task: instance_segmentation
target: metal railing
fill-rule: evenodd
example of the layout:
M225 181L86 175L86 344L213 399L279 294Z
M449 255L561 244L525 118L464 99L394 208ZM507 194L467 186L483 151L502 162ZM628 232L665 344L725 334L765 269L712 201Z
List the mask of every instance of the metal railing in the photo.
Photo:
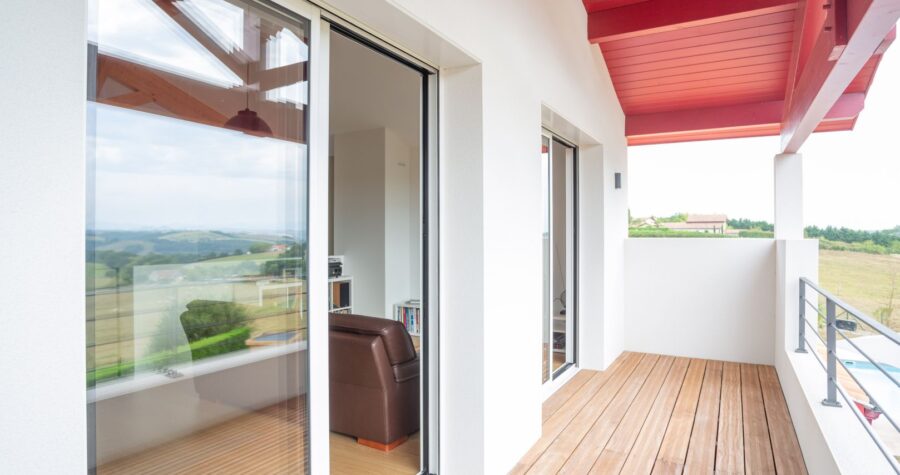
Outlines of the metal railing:
M831 407L842 407L841 402L837 398L838 394L850 406L852 411L871 437L894 470L900 475L900 466L894 456L872 429L870 417L882 415L893 427L900 434L900 428L892 416L886 412L871 393L850 370L845 362L837 357L837 336L839 335L862 356L885 376L896 388L900 388L900 381L881 363L875 360L849 338L845 330L852 332L857 330L857 321L886 338L894 344L900 346L900 335L894 331L836 297L805 278L801 277L799 299L799 333L797 353L807 353L806 328L810 328L813 334L825 346L826 352L825 362L813 351L813 355L826 372L827 376L826 384L827 392L822 404ZM866 396L869 400L865 415L838 381L837 364L842 366L846 373ZM813 326L806 317L809 307L825 320L825 340L819 333L818 328ZM825 298L825 315L817 306L818 296ZM810 288L816 294L815 303L807 300L807 292ZM844 312L839 315L853 318L838 318L838 307Z

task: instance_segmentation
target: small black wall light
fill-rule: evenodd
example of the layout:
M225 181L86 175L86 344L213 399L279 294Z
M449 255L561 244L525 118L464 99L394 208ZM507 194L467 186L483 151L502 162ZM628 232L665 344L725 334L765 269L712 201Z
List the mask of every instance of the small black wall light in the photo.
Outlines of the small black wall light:
M621 173L619 172L614 173L615 189L621 189L622 184L621 181Z

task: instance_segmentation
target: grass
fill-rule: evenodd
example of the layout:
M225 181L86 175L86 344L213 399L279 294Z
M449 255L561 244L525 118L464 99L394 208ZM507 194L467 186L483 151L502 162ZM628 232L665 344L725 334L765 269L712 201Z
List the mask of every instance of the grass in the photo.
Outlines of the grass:
M859 252L819 249L819 281L822 287L868 315L880 321L894 330L900 330L900 255L882 255ZM884 314L886 309L893 309L892 315L888 317ZM893 300L891 298L893 286Z
M229 240L235 238L231 236L217 231L181 231L165 234L159 237L160 239L174 241L180 241L197 242L203 240Z
M690 231L673 230L666 228L629 228L629 237L634 238L730 238L731 236L721 234Z
M232 255L203 261L204 263L217 262L231 262L238 261L261 260L270 260L278 258L280 254L276 252L262 252L264 253Z
M91 291L97 289L116 287L116 280L114 271L102 263L88 263L86 267L86 285L87 291Z
M150 365L164 367L175 355L190 350L193 362L206 358L247 348L245 342L250 336L251 331L249 327L240 327L229 331L198 340L188 345L183 346L174 351L167 351L154 354L141 359L139 363L143 365ZM120 363L101 367L87 373L87 380L88 386L110 379L116 378L134 373L135 361L127 361Z

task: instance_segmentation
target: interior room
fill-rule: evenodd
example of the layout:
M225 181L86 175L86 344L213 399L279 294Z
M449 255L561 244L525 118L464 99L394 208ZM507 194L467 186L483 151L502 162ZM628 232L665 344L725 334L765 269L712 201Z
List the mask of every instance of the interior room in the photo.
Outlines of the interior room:
M420 409L422 309L421 200L422 73L340 32L332 31L330 40L329 247L330 359L331 463L332 473L418 473L420 465Z

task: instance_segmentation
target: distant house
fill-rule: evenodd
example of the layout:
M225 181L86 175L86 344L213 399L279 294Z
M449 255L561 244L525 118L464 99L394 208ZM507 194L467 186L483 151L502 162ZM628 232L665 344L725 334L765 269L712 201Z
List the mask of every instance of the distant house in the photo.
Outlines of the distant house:
M283 253L287 251L288 246L284 244L275 244L270 248L269 252L278 253Z
M727 215L699 215L689 214L685 222L673 222L659 223L664 227L674 230L701 232L717 234L725 234L727 225Z

